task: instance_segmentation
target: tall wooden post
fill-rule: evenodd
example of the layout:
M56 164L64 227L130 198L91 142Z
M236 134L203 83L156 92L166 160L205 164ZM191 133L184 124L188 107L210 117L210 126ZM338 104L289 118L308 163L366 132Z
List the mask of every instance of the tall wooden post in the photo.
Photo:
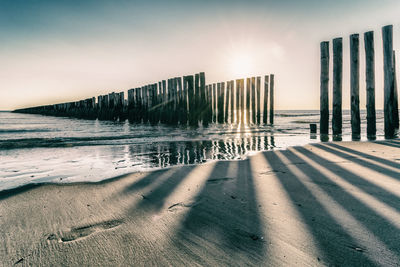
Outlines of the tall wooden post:
M395 129L399 129L399 121L398 102L398 95L397 84L396 65L396 58L395 51L393 51L393 69L394 87L394 96L393 101L394 99L393 108L393 115L394 125Z
M269 85L269 76L267 75L265 75L264 80L264 96L263 103L264 101L263 110L263 123L266 124L267 124L268 120L268 103Z
M327 135L329 134L329 100L328 96L329 82L329 42L321 42L320 46L321 60L320 88L320 132L321 138L325 140Z
M229 83L230 83L230 115L231 121L230 121L232 125L234 122L234 111L235 107L234 103L235 99L234 82L232 79Z
M224 108L225 90L225 84L226 83L222 82L218 84L220 84L218 107L218 114L219 118L218 119L219 123L223 123L224 121Z
M195 120L195 114L196 110L194 110L194 87L194 76L192 75L188 75L187 77L186 75L186 80L188 91L189 109L189 125L195 126L196 124L197 126L197 120Z
M230 97L231 91L231 83L228 81L226 84L226 90L225 99L225 103L224 107L225 109L224 122L227 123L229 122L229 111L230 103L229 103L231 96Z
M236 93L236 104L235 108L236 118L236 123L239 124L240 122L240 111L241 113L240 103L241 99L240 98L240 90L239 83L238 85L239 80L236 80L235 95Z
M393 115L394 93L394 88L393 65L393 25L389 25L382 28L384 66L384 120L385 138L393 138L395 131L395 127Z
M188 111L189 109L188 104L188 84L186 80L187 80L185 75L183 78L183 85L182 90L183 88L182 95L182 113L183 111L181 123L183 125L187 125L188 119Z
M217 86L214 82L214 84L212 84L212 98L213 104L212 102L213 116L213 120L216 124L217 120L217 98L218 100L217 93Z
M239 95L240 115L240 123L242 127L244 126L245 122L245 97L244 93L245 93L244 79L239 79L237 80L236 81L236 88L239 92L240 97Z
M270 111L270 124L273 125L274 123L274 74L270 74Z
M200 111L199 110L200 115L199 119L202 120L203 124L208 124L207 119L207 105L206 86L205 74L204 72L200 72L199 74L200 82L200 95L199 99L200 103L199 107Z
M350 37L350 54L351 62L350 60L351 78L351 84L350 88L351 92L351 116L352 140L359 140L361 131L360 127L361 127L360 119L359 98L359 74L360 76L359 69L359 34L352 34Z
M250 104L251 86L251 78L247 78L246 81L246 96L245 100L246 106L245 104L246 114L246 124L250 124Z
M199 116L201 112L199 106L200 108L200 77L199 73L196 73L195 75L194 88L194 107L195 113L194 115L196 120L198 121L200 120Z
M251 96L251 122L255 124L256 122L256 101L257 97L255 88L256 86L256 81L255 77L252 77L251 80Z
M209 123L212 123L213 121L213 89L211 84L209 85L208 86L208 96L209 108L208 106L209 111L209 115L208 119Z
M261 124L260 117L261 119L261 101L262 103L261 94L261 77L258 76L256 79L256 91L257 97L256 106L256 122L259 124Z
M340 136L342 133L342 78L343 62L342 64L343 59L343 55L342 38L337 38L333 40L333 106L332 125L333 133L335 140L341 140Z

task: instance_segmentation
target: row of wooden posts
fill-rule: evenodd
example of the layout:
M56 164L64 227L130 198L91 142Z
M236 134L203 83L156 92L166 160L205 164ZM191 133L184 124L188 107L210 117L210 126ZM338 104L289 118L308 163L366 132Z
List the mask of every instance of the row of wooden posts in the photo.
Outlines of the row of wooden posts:
M123 92L97 96L97 103L95 97L79 101L21 109L14 112L90 119L113 120L127 120L131 122L144 123L149 122L153 124L161 123L170 124L192 125L196 126L200 124L206 125L212 122L220 123L255 124L267 124L269 101L269 123L273 125L274 111L274 75L265 75L264 80L263 94L261 94L261 77L255 77L247 78L245 87L245 79L240 79L206 85L205 72L197 74L173 78L156 83L128 90L128 95L126 100Z
M384 67L384 132L386 138L394 138L399 127L398 100L395 61L395 53L393 49L393 26L389 25L382 28L383 51ZM367 137L370 139L376 139L376 121L375 98L375 65L374 32L372 31L364 33L366 89L367 131ZM352 138L356 140L360 139L361 129L359 99L360 60L359 45L359 34L352 34L350 37L350 88L351 110L351 120ZM333 98L332 121L332 130L334 138L340 139L342 132L342 93L343 49L342 38L337 38L332 41L333 49ZM320 98L320 130L321 138L325 138L329 133L329 101L328 97L329 79L329 42L321 42L320 48L321 54Z

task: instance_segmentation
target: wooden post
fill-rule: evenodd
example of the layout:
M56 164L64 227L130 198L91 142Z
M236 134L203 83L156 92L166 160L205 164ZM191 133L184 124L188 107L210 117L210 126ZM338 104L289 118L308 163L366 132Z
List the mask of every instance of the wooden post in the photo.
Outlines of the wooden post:
M200 109L200 75L198 72L196 75L195 73L194 90L194 119L198 121L200 120L199 116L201 112Z
M342 38L337 38L333 40L333 107L332 124L333 134L336 141L341 139L340 135L342 134L342 74L343 66L342 59L343 61L342 54L343 50L342 45Z
M199 119L202 120L203 124L207 125L208 123L208 118L207 120L208 114L208 107L207 100L206 85L205 74L204 72L200 72L199 74L200 84L200 95L199 99L200 103L199 109L200 107L200 115Z
M360 119L359 98L359 34L352 34L350 37L350 53L351 83L350 89L351 91L351 116L352 140L359 140L361 131L360 127L361 127Z
M270 111L270 124L273 125L274 123L274 74L270 74Z
M247 78L246 81L246 93L245 102L246 116L246 124L250 124L250 104L251 86L251 78Z
M251 79L251 122L254 124L256 124L256 119L257 121L256 114L256 101L257 97L256 90L256 79L257 78L253 77Z
M395 127L393 115L394 93L394 88L393 65L393 25L389 25L382 28L384 66L384 122L385 138L393 138L395 131Z
M214 112L213 119L214 117L214 122L217 123L217 116L218 116L217 112L218 96L217 88L217 84L214 83L213 86L213 108Z
M268 120L268 101L269 83L269 76L267 75L265 75L264 80L264 96L263 103L264 101L263 110L263 123L266 124L267 124Z
M256 103L256 123L261 124L260 117L261 119L261 77L258 76L256 79L256 96L257 94Z
M167 118L166 113L167 115L167 103L168 99L167 92L167 82L166 80L162 80L162 109L162 113L160 117L160 119L162 123L166 123Z
M186 76L183 77L182 98L182 120L180 123L183 125L187 125L188 119L188 114L189 110L188 103L188 85L186 81Z
M231 90L231 83L229 81L225 84L228 86L226 86L225 103L224 107L225 109L224 118L224 122L227 123L229 122L229 111L230 103L229 103L231 96L230 98Z
M188 75L190 76L186 76L186 80L188 91L187 89L188 94L189 106L189 125L195 126L198 124L196 120L195 119L194 114L195 110L191 110L194 108L194 76L192 75Z
M219 123L223 123L224 121L224 99L225 83L223 82L219 83L218 84L218 121Z
M398 103L398 95L397 84L396 65L396 58L395 51L393 51L393 70L394 88L394 96L393 101L394 99L393 108L393 115L394 125L395 129L399 129L399 122Z
M329 42L321 42L320 46L321 60L320 86L320 131L321 139L326 140L326 136L328 136L329 132L329 100L328 96L329 82Z
M208 85L207 88L208 86L207 92L208 90L207 96L208 94L208 113L209 111L208 122L211 123L212 123L213 119L213 94L212 85Z
M237 80L236 81L236 88L239 93L239 102L238 111L240 111L240 123L243 128L245 121L245 106L244 83L244 79L239 79ZM239 124L239 121L238 122Z
M235 106L236 120L235 119L236 124L239 124L240 122L240 94L240 90L238 82L238 80L236 80L235 92L236 98Z
M230 121L233 125L234 121L234 113L235 107L234 103L235 99L235 94L234 85L235 85L233 80L231 80L230 83L230 92L231 90L230 97L230 115L231 121Z

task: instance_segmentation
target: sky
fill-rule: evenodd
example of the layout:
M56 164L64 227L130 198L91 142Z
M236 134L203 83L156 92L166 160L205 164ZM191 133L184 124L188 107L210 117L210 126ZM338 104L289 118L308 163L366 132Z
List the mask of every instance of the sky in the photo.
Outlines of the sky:
M381 27L392 23L394 27L394 49L400 45L400 1L396 0L249 0L191 1L171 0L167 1L89 0L0 0L0 110L12 110L17 108L74 101L112 92L122 91L174 77L205 71L207 84L252 76L263 76L271 73L275 74L275 109L319 109L320 41L329 41L337 37L343 37L344 58L343 83L343 108L348 109L350 100L349 85L349 34L360 33L360 57L361 61L360 108L365 108L365 89L363 33L370 30L375 30L376 72L376 105L379 110L383 105L383 80Z

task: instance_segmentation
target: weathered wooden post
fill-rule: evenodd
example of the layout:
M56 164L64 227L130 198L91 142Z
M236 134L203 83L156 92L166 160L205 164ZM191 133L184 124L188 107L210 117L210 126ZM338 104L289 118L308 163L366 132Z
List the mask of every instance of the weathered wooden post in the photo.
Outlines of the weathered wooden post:
M239 99L240 101L238 103L238 111L240 111L240 123L242 127L244 126L245 122L245 100L244 89L245 91L244 84L244 79L240 79L236 80L236 88L239 93ZM238 122L239 124L239 121Z
M172 80L172 84L173 100L172 117L172 122L173 124L177 124L179 120L179 115L177 114L178 100L178 95L177 86L178 82L176 78L173 78Z
M235 108L236 120L236 124L240 124L240 111L241 113L240 104L240 89L238 84L238 80L236 80L235 92L236 96L236 100L235 104L236 104Z
M200 109L200 74L198 73L196 73L194 77L194 109L195 111L194 116L194 120L195 118L198 122L200 120L199 116L201 112Z
M342 55L343 56L342 38L335 38L333 41L333 107L332 124L333 134L334 140L341 140L342 128L342 74L343 66L342 59L343 61Z
M168 100L167 87L167 82L166 80L162 80L162 113L160 119L162 123L166 123L167 117L167 104Z
M361 127L360 119L359 98L359 34L352 34L350 37L350 55L351 83L350 89L351 91L351 116L352 140L359 140L361 131L360 127Z
M328 95L329 83L329 42L321 42L320 46L321 60L320 88L320 136L321 140L326 140L328 136L329 132L329 99Z
M225 83L223 82L219 83L218 82L219 87L218 92L218 121L219 123L223 123L224 121L224 103L225 87Z
M229 111L230 103L229 103L231 96L230 97L231 91L231 83L228 81L226 84L226 90L225 99L225 103L224 107L225 109L224 122L227 123L229 122Z
M189 102L189 125L195 126L198 124L196 120L193 118L195 118L194 114L195 110L192 110L194 106L194 76L192 75L187 75L186 78L187 89Z
M213 94L213 119L216 124L217 122L217 114L218 116L217 111L218 98L217 89L217 84L214 83L212 88Z
M208 86L207 92L208 90L207 96L208 94L208 100L209 104L208 107L209 111L208 111L209 113L208 122L211 123L213 122L213 94L212 85L208 85L207 88Z
M235 103L234 104L235 98L235 89L234 87L235 85L233 80L231 80L230 83L230 92L231 90L230 97L230 114L231 122L233 125L234 121L234 117Z
M253 77L251 79L251 122L255 124L256 124L257 117L256 116L256 101L257 97L256 88L256 79L257 78Z
M265 75L264 80L264 96L263 103L264 101L263 110L263 123L266 124L267 124L268 118L268 102L269 84L269 76L267 75Z
M256 104L256 123L261 124L261 120L260 122L261 116L261 77L258 76L256 79L256 93L257 97Z
M139 87L135 89L135 112L134 117L136 122L140 122L141 120L141 87Z
M183 78L183 85L182 89L183 89L182 93L182 97L183 101L182 103L183 111L181 124L183 125L187 125L188 121L189 104L188 99L188 84L187 84L185 76Z
M395 129L399 129L399 122L398 103L398 95L397 84L396 65L396 58L395 51L393 51L393 69L394 87L394 94L393 113L394 125Z
M205 74L204 72L200 72L199 74L200 84L200 98L199 96L200 102L200 114L199 119L202 120L203 124L207 125L208 123L208 118L207 120L208 114L208 105L207 100L206 85Z
M366 66L366 98L367 120L367 139L376 139L376 121L375 98L375 73L374 38L374 34L373 30L368 32L364 33L365 58Z
M385 138L393 138L395 133L395 127L393 115L394 93L394 88L393 65L393 25L389 25L382 28L383 47L384 69L384 122Z
M270 111L270 124L273 125L274 123L274 74L270 74Z
M250 124L250 104L251 86L251 78L247 78L246 81L246 93L245 102L246 116L246 124Z

